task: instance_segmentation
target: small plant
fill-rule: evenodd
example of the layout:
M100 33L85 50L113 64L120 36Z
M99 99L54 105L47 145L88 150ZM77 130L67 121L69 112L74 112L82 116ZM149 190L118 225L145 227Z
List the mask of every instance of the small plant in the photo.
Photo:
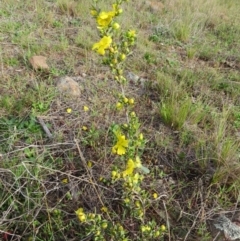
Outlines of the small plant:
M110 177L104 180L106 184L121 187L120 205L121 211L117 216L115 212L109 210L107 206L103 206L100 214L96 212L92 213L87 212L81 207L75 212L79 220L85 227L87 233L93 234L94 240L106 240L110 239L126 241L131 240L131 234L125 227L128 219L136 226L135 235L137 240L159 240L163 235L166 229L164 225L159 225L159 221L147 216L146 211L152 199L157 199L158 195L156 192L152 198L148 191L142 188L142 183L146 174L150 173L149 169L142 164L141 156L144 149L145 142L143 134L140 131L140 124L139 119L133 109L135 102L134 98L125 96L124 86L127 84L127 80L123 75L124 64L132 46L134 45L136 37L135 31L131 29L125 32L121 31L120 24L116 21L116 17L120 15L123 11L120 5L127 0L117 0L113 5L111 11L103 11L99 9L97 5L92 7L91 12L92 16L96 19L97 27L99 31L101 39L93 45L93 50L103 57L103 63L109 66L115 79L120 86L121 91L118 96L115 107L118 112L125 112L127 122L119 124L114 124L110 127L115 141L112 147L112 154L116 155ZM151 62L151 56L146 56L146 60ZM116 220L121 220L121 224Z

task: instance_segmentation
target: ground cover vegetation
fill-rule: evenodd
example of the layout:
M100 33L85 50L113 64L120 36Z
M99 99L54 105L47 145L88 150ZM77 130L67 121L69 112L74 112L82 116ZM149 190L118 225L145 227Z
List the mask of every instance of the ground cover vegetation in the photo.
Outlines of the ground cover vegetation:
M0 194L0 234L2 240L199 240L224 240L212 231L212 223L216 215L223 213L235 214L239 212L240 158L239 148L240 138L240 15L240 1L233 0L192 1L188 0L152 1L137 0L97 1L51 0L25 1L3 0L0 4ZM76 100L57 93L56 81L62 76L82 76L79 85L83 86L81 96ZM33 70L28 59L35 55L46 56L50 68L48 72ZM39 117L43 120L53 135L50 139L40 124Z

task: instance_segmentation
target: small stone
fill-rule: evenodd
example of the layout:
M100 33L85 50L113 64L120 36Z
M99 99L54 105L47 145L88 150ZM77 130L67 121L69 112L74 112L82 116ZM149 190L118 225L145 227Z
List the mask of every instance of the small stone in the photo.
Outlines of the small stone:
M29 60L29 61L32 66L34 70L49 70L49 67L47 63L46 62L47 58L43 56L32 56Z
M139 80L140 77L137 75L131 72L129 72L126 74L126 78L130 81L134 82L136 84Z
M60 79L59 80L57 84L57 89L63 94L74 97L80 97L81 93L81 89L78 83L71 78L69 77L64 77Z

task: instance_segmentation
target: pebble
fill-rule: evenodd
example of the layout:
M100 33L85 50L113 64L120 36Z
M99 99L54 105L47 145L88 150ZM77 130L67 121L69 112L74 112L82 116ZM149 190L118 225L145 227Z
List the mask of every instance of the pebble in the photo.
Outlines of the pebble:
M59 92L65 95L72 97L80 97L81 95L81 88L79 84L74 80L70 77L66 76L58 80L57 84L57 88Z

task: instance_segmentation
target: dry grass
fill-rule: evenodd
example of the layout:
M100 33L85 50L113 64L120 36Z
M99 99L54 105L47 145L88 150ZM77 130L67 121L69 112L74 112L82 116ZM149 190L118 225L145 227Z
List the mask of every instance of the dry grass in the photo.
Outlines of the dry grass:
M32 1L17 1L9 0L0 2L0 181L0 232L5 240L39 240L80 240L84 238L84 228L76 219L74 211L81 206L90 211L99 210L105 202L114 215L114 222L120 222L129 231L131 240L142 240L136 233L136 224L129 220L120 220L121 205L117 202L121 197L117 186L109 186L98 179L108 180L113 165L117 165L110 152L112 145L112 138L109 128L113 121L121 123L125 116L118 116L113 107L118 88L114 83L108 70L91 50L92 45L98 38L94 20L89 16L90 1L48 1L44 0ZM239 177L240 173L239 156L239 117L240 69L239 40L240 36L239 15L240 4L238 0L224 0L200 1L181 0L161 1L163 8L153 9L143 1L131 0L124 8L124 13L119 20L123 28L137 29L138 37L136 46L127 61L126 72L130 71L147 80L144 86L130 82L125 93L136 98L135 110L141 119L143 132L148 140L143 155L143 163L150 168L151 172L144 182L144 187L152 193L157 192L161 198L158 203L151 204L146 210L148 217L155 217L159 225L166 223L169 229L163 240L213 240L207 223L217 214L224 212L239 212ZM84 82L78 82L84 89L81 99L75 101L69 100L56 93L56 79L65 75L74 76L84 76ZM47 75L32 70L27 59L35 54L47 56L51 70ZM36 120L36 116L41 116L54 135L54 139L49 140ZM93 166L90 170L84 161L92 161ZM82 111L85 104L90 108L89 112ZM64 178L69 180L68 184L61 183ZM66 113L67 108L73 109L71 114ZM82 130L82 126L88 126L88 131ZM100 6L107 6L102 0Z

